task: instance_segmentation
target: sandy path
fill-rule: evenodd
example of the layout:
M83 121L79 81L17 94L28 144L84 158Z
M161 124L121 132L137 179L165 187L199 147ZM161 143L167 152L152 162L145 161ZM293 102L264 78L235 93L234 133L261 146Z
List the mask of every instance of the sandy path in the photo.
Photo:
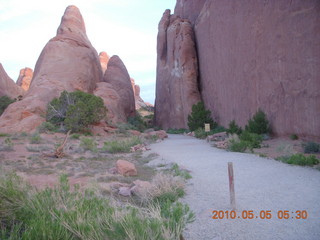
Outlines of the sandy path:
M192 177L187 187L187 194L183 199L196 214L197 220L189 225L184 235L187 240L215 240L222 239L253 240L265 239L312 240L320 240L320 171L305 167L293 166L281 163L271 159L261 158L252 154L234 153L214 148L204 141L181 135L169 135L169 139L157 144L151 145L151 150L161 156L157 159L175 162L191 171ZM272 219L227 219L215 220L211 219L213 210L230 210L229 200L227 162L233 162L234 167L237 210L237 215L241 215L243 210L253 210L256 216L262 210L272 210ZM296 210L307 210L309 216L305 221L291 218ZM277 210L289 210L291 219L277 219Z

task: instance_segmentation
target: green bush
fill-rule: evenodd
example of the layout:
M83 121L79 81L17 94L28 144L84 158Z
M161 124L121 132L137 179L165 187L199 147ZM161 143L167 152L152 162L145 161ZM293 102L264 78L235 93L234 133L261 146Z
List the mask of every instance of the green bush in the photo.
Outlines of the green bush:
M235 121L236 120L232 120L229 124L229 128L227 129L227 133L230 134L235 134L240 135L242 132L242 128L237 125Z
M63 125L66 130L70 130L74 132L83 132L88 131L88 125L96 123L103 119L106 115L106 111L107 111L101 98L90 94L79 91L71 92L63 91L59 98L55 98L48 104L47 117L47 121L57 126Z
M247 131L243 131L241 135L239 137L241 141L243 141L247 142L249 148L251 149L255 148L259 148L262 146L260 145L262 141L262 136L258 135L259 134L249 132Z
M191 131L194 131L200 128L204 128L204 125L205 123L210 124L210 128L213 129L217 127L217 123L211 118L211 112L210 110L206 110L203 102L199 102L199 103L193 105L191 114L188 117L188 126Z
M109 141L104 143L103 151L107 151L111 153L126 153L130 152L131 148L132 147L134 146L142 143L142 141L139 137L135 136L132 137L128 139L119 141L115 140Z
M195 137L201 139L205 139L207 136L207 134L203 128L199 128L194 131Z
M296 134L292 134L291 136L290 134L290 139L293 140L298 140L299 138Z
M267 121L266 115L260 108L251 119L249 119L248 123L245 127L245 130L251 132L251 133L262 134L266 134L270 133L270 128L268 120Z
M51 123L49 122L44 122L38 127L38 131L41 133L52 132L57 130L57 127Z
M238 141L234 139L230 140L229 144L228 149L233 152L245 152L248 147L248 142L239 140L240 141Z
M182 134L188 132L188 130L183 128L177 129L173 128L169 128L166 132L169 134Z
M140 112L136 112L136 115L132 117L129 117L128 120L128 124L132 125L131 126L131 129L141 131L141 132L145 130L146 128L146 124L143 120L140 114L138 113Z
M81 138L80 145L80 147L84 149L85 151L90 150L88 151L96 152L97 150L97 144L94 139L90 138Z
M1 98L0 96L0 115L2 115L2 114L7 107L12 103L16 101L6 96L2 96Z
M304 154L293 154L295 155L287 156L282 156L275 159L289 164L305 166L312 166L318 164L319 164L319 159L317 159L314 155L306 156L302 155Z
M304 146L304 153L316 153L320 152L320 144L313 142L307 142Z
M33 134L30 139L30 143L33 144L37 144L41 143L42 139L39 133L38 134L37 132Z

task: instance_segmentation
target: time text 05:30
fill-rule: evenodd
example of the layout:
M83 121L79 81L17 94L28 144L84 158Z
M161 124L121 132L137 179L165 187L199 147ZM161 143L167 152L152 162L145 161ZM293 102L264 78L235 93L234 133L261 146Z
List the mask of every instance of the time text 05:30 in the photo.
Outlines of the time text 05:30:
M212 219L271 219L275 217L279 219L307 219L308 217L308 212L305 210L298 210L294 211L284 210L279 210L275 212L268 210L252 211L254 210L244 210L240 212L236 212L235 210L229 211L230 210L223 211L225 210L216 210L212 211Z

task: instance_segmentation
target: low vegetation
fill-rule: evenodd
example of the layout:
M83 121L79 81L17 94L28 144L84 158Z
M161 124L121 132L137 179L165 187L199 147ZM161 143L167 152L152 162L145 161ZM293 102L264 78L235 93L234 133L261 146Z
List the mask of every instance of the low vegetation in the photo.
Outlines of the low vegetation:
M112 239L116 240L129 239L149 240L150 239L179 239L183 230L188 222L193 221L194 217L188 206L178 202L173 202L168 198L159 201L158 196L163 196L164 193L168 193L167 187L175 191L177 190L171 182L169 186L163 183L168 183L168 177L163 178L159 175L154 179L160 188L154 189L152 196L152 200L144 207L137 207L133 205L127 205L124 207L120 207L108 199L102 197L93 190L88 189L83 192L76 185L72 190L65 175L61 177L59 186L52 189L47 189L39 191L24 183L17 175L9 174L1 176L0 187L1 192L0 199L0 238L4 240L15 239Z
M178 129L174 128L171 128L166 131L168 134L181 134L186 133L189 131L186 129L182 128Z
M206 132L204 128L199 128L194 131L195 137L201 139L205 139L207 136L222 132L224 132L227 130L224 127L218 126L216 128L212 129L208 132Z
M245 126L245 130L252 133L261 134L269 134L271 131L270 126L265 113L260 109L259 109L252 118L248 120L248 124Z
M228 128L226 132L231 135L234 134L240 135L242 132L242 128L236 124L235 120L233 120L229 123Z
M12 138L8 137L0 144L0 151L13 151L13 148L14 144L11 139Z
M200 128L204 128L204 125L205 123L210 124L210 129L213 129L217 127L217 123L211 118L211 111L206 109L203 102L198 102L198 103L193 105L191 114L188 117L188 126L190 130L190 131L194 131Z
M319 164L319 159L315 158L317 157L313 155L305 156L302 154L294 154L290 156L284 156L276 158L276 160L277 160L290 164L304 166L312 166L318 164Z
M47 113L46 117L48 122L67 131L70 130L73 132L87 132L90 124L98 123L98 122L106 117L106 113L107 111L101 98L90 94L79 91L71 92L63 91L59 97L52 100L48 105Z
M104 150L111 153L126 153L130 152L131 148L132 147L136 145L141 144L142 142L141 138L136 136L132 136L132 137L122 140L113 140L104 142L103 150Z
M2 114L5 110L11 103L15 102L15 100L10 98L7 96L1 96L0 99L0 115L2 115Z
M306 142L308 143L304 144L304 153L319 153L320 151L320 144L313 142Z

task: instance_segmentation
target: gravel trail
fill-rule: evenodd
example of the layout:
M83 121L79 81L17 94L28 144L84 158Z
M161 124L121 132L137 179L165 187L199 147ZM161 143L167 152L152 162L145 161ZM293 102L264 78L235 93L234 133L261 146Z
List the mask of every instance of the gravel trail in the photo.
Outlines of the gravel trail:
M267 239L278 240L320 240L320 171L308 167L292 166L271 159L261 158L252 154L237 153L229 152L212 147L206 141L180 135L169 135L168 139L160 143L151 145L151 150L160 156L153 164L157 164L165 161L174 162L191 171L192 179L189 180L186 191L187 195L181 200L189 205L196 215L196 221L188 226L184 234L185 240L263 240ZM215 220L211 218L213 210L231 210L230 205L227 164L229 162L233 162L235 179L236 205L237 219L219 219ZM297 210L306 210L308 214L308 219L294 219ZM247 219L237 218L245 211L252 210L255 215L254 219ZM290 214L290 219L278 219L277 212L280 210L288 210ZM271 210L272 219L262 219L258 218L260 211Z

